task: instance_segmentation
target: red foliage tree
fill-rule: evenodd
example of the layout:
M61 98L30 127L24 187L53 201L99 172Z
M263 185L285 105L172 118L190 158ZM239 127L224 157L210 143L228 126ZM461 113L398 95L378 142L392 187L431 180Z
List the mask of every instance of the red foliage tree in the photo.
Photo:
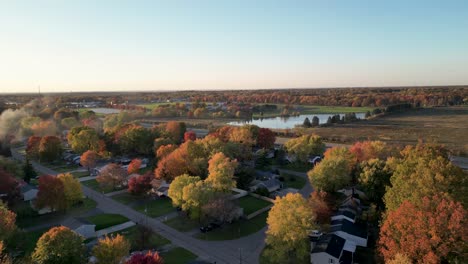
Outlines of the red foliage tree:
M312 209L316 215L316 219L318 223L322 224L326 224L329 223L330 218L332 214L332 211L329 204L330 202L327 192L321 191L314 191L309 199Z
M14 176L2 168L0 168L0 194L5 194L7 195L1 198L9 203L13 202L14 200L20 197L20 192L18 179L17 181Z
M234 128L230 126L224 126L220 128L217 131L212 134L213 135L218 138L222 141L224 142L228 142L230 138L230 135L232 131Z
M127 171L129 175L135 173L137 173L140 169L142 162L140 159L133 159L128 166Z
M170 134L172 139L176 142L181 142L184 136L184 134L186 131L186 127L185 123L181 122L171 121L166 124L166 131Z
M196 139L196 133L193 131L188 131L184 133L184 141L186 141L190 140L195 141Z
M380 230L379 251L388 262L398 253L404 254L410 259L412 263L440 263L445 261L449 258L464 257L459 255L466 250L465 244L468 239L468 228L466 224L467 215L466 211L461 204L440 195L436 195L432 197L424 197L420 205L416 206L408 201L403 202L398 209L390 212L387 217Z
M146 254L141 253L133 255L132 256L129 260L127 260L126 264L162 264L164 263L163 258L157 253L159 252L149 252Z
M179 147L177 145L169 144L167 145L163 145L158 148L156 152L156 157L160 160L165 157L171 153L176 149Z
M98 160L99 156L95 151L89 150L88 150L81 155L80 161L81 165L88 168L88 171L96 166L97 158Z
M257 141L258 146L262 148L266 148L268 149L273 147L276 140L276 136L274 132L271 130L267 128L260 128L259 131Z
M66 209L67 204L66 202L63 182L55 176L48 175L44 175L39 177L39 181L38 192L35 206L36 205L39 208L50 208L52 211L57 210L61 210Z
M29 137L26 148L26 152L29 157L32 158L38 158L39 156L39 146L41 139L41 137L37 136L33 136Z
M145 194L152 188L151 183L152 177L151 172L150 172L143 175L139 175L131 178L128 182L128 192L135 195L140 195Z

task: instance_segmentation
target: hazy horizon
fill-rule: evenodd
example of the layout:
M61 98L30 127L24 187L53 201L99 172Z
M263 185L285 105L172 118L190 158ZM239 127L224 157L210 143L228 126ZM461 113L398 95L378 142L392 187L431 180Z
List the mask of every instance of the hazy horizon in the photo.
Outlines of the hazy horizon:
M460 1L441 2L435 1L394 1L386 3L371 1L336 2L324 1L317 2L303 1L292 2L272 1L248 2L186 1L157 2L149 1L90 1L68 2L46 1L15 1L0 3L0 28L3 33L0 38L0 93L36 93L39 85L42 93L83 92L205 90L288 89L366 87L427 86L463 85L468 84L468 2Z

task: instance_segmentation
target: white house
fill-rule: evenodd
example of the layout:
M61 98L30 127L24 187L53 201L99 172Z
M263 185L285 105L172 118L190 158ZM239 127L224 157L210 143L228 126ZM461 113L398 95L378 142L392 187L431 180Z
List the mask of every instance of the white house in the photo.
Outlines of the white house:
M164 180L160 180L154 179L151 183L152 186L151 193L153 193L160 197L163 196L168 196L168 190L170 186L171 185Z
M86 239L94 237L96 237L96 233L95 229L96 225L82 218L69 218L61 224L69 228L82 236Z

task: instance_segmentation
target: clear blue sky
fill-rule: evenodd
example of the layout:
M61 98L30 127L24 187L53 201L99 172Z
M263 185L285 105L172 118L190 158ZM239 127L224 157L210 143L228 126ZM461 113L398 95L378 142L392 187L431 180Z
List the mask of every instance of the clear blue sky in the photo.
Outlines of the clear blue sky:
M0 0L0 92L23 92L36 91L39 84L43 91L136 90L199 89L250 89L263 88L425 85L468 84L468 1L352 1L348 0L338 1L155 1L44 1Z

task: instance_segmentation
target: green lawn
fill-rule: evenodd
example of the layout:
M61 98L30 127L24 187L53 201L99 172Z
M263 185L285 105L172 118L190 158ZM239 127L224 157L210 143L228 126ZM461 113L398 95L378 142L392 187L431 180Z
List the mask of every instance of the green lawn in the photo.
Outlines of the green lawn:
M289 170L300 172L307 172L312 169L312 165L311 164L307 164L296 162L292 163L290 163L280 167L280 168L284 169Z
M173 207L170 199L168 198L157 198L159 199L149 201L142 205L136 206L135 209L136 210L140 212L144 213L151 217L158 217L169 213L174 211L174 207Z
M271 203L254 197L249 195L248 195L238 199L239 206L244 209L244 215L248 215L257 211L270 205L272 205Z
M121 215L117 214L98 214L100 215L96 215L85 218L92 223L96 225L96 231L102 229L127 222L129 219Z
M159 248L165 245L170 244L169 240L156 233L155 233L147 229L145 230L151 233L144 235L142 229L138 226L134 226L129 228L116 232L110 234L110 235L115 234L120 234L126 237L130 243L132 251L139 250L150 249L154 249ZM143 244L143 237L147 241ZM149 234L149 239L148 237Z
M281 176L285 179L284 183L286 186L286 187L298 189L302 189L304 187L306 183L306 179L301 177L290 174L282 173Z
M113 195L111 198L123 204L128 205L135 202L140 201L145 199L144 197L136 196L129 193L121 193L123 194Z
M178 216L163 222L165 224L179 231L183 232L187 232L199 227L200 225L197 221L193 220L190 219L184 216Z
M177 264L186 264L197 259L197 256L191 252L183 248L179 247L170 250L161 254L164 260L164 263Z
M81 182L82 184L99 192L104 193L108 193L124 189L124 187L114 189L106 187L101 186L96 180L97 179L93 179L89 180Z
M73 172L72 175L76 178L78 178L90 176L88 171L81 171L79 172Z
M222 228L213 230L209 232L197 234L197 239L218 241L223 240L231 240L240 238L257 232L266 226L266 219L268 215L268 211L267 211L249 220L240 220L235 222L231 224L225 224Z

